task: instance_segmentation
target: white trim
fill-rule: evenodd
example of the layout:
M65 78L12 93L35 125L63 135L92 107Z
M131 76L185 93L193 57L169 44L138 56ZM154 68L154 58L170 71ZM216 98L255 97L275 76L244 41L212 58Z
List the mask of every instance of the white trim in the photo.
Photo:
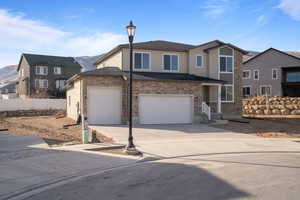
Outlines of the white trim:
M232 100L230 101L224 100L226 101L222 100L222 96L221 98L222 91L220 94L222 104L223 103L234 103L234 85L232 84L225 84L223 85L222 85L220 89L222 89L222 86L225 86L226 88L226 95L227 93L227 87L230 86L232 87Z
M161 57L162 57L162 71L167 72L179 72L180 70L180 54L172 53L163 53ZM170 55L168 56L176 55L178 59L177 58L178 62L177 70L171 70L171 66L170 65L170 70L165 70L164 67L164 55ZM171 58L170 62L172 60ZM171 65L171 62L170 63Z
M242 73L242 79L250 79L251 77L251 70L244 70L242 71L243 75ZM244 77L244 72L249 72L249 76L248 77Z
M133 70L136 71L151 71L151 52L141 51L133 51ZM135 53L148 54L149 56L149 68L147 69L144 68L138 69L135 68ZM143 59L142 57L141 63L143 63Z
M35 68L35 75L46 75L44 76L48 75L48 66L36 65ZM46 73L44 74L45 73L41 73L41 68L45 68L46 69ZM40 72L38 74L37 69L40 68Z
M219 47L218 52L218 69L219 73L229 74L234 73L234 56L235 50L232 48L226 45ZM232 72L228 72L226 71L224 72L220 71L220 57L232 57ZM225 48L226 47L232 50L232 52L233 52L231 56L229 55L220 55L220 50L221 48ZM227 67L226 65L226 69L227 71Z
M260 85L259 88L259 94L261 95L265 95L267 94L262 94L262 87L269 87L270 89L270 94L269 95L273 94L272 93L272 85Z
M260 76L260 70L259 69L255 69L254 71L253 69L253 80L259 80ZM258 77L259 78L255 79L255 74L256 70L258 73Z
M272 72L271 77L272 75L272 80L278 80L279 78L279 72L278 74L279 70L278 68L272 68ZM276 71L276 78L273 78L273 71Z
M252 96L252 86L250 85L246 85L242 86L242 94L244 98L243 89L244 88L248 88L249 87L250 88L250 92L249 96Z
M35 89L47 89L49 87L48 82L48 80L46 79L35 79ZM44 87L44 83L41 84L41 81L44 82L48 83L46 85L48 86ZM37 83L38 81L38 85Z
M123 103L122 87L116 86L102 86L96 85L90 84L92 85L87 85L86 88L86 95L84 99L84 100L86 104L86 117L88 117L88 93L88 89L95 88L105 88L105 89L107 88L117 90L120 92L120 122L116 124L121 124L122 122L122 107L123 109L122 101ZM88 118L86 119L89 120Z
M144 94L142 93L138 95L138 113L139 123L141 124L140 120L141 120L140 118L141 114L140 97L143 96L153 96L170 97L191 97L191 123L195 122L194 121L195 110L194 107L194 100L195 96L191 94L154 94L156 93L150 94Z
M234 97L235 91L234 93L235 87L235 72L234 74L235 66L235 58L234 53L235 55L235 49L232 48L226 45L225 45L221 47L219 47L218 52L218 78L220 81L220 74L232 74L232 84L224 84L224 86L227 85L232 85L232 90L233 88L232 92L233 98L232 96L232 101L222 101L221 94L221 87L223 86L220 86L220 102L223 103L223 102L226 103L235 103L235 95ZM221 72L220 69L220 57L221 57L220 53L220 49L225 47L229 47L228 48L232 49L233 55L229 57L232 57L232 72Z
M204 66L204 56L200 54L196 54L195 57L195 68L203 68ZM200 56L202 61L201 65L202 64L203 65L199 66L198 67L197 58L199 56Z

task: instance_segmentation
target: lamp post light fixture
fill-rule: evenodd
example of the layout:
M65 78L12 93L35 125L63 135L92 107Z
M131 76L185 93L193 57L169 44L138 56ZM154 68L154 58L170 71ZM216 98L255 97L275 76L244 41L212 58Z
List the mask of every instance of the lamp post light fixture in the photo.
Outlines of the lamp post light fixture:
M132 21L130 21L130 24L126 27L127 29L128 36L129 40L130 56L130 61L129 80L129 94L128 103L129 107L128 111L129 129L128 145L126 147L125 151L127 154L136 155L141 154L135 147L134 142L133 144L132 127L132 80L133 62L133 41L135 33L136 26L134 26Z

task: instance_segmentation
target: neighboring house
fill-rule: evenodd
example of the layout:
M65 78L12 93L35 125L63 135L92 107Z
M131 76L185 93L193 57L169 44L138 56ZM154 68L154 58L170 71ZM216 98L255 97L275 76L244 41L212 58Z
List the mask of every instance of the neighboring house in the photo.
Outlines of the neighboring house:
M135 123L146 124L157 124L190 123L198 122L203 119L202 106L202 102L205 109L209 105L213 113L222 114L240 114L241 103L240 98L240 70L242 63L242 56L247 52L231 44L216 40L200 45L193 45L164 41L153 41L137 43L133 44L133 51L134 55L133 62L134 67L133 80L133 118ZM77 75L68 80L69 88L67 91L67 115L72 118L77 119L80 113L87 117L89 124L118 124L127 122L127 101L128 97L127 93L129 64L129 48L128 44L123 44L118 46L96 61L97 69L92 71L84 72Z
M65 97L65 92L64 87L66 83L66 80L76 74L80 73L82 67L71 57L64 57L43 55L27 54L22 54L17 70L19 73L19 83L17 89L17 91L20 97L41 97L45 98L52 97Z
M283 96L300 97L300 54L296 52L285 52L272 48L270 48L265 51L258 54L250 58L244 62L242 76L242 91L244 97L260 95Z
M8 82L4 84L0 85L0 94L16 93L16 86L17 82L15 81L10 81L12 82Z

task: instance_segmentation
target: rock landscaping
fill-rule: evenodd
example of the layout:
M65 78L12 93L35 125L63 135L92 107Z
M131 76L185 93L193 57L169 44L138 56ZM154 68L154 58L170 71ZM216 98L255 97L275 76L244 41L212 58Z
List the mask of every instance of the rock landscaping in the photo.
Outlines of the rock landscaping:
M243 102L242 113L244 117L263 118L300 118L300 97L276 97L260 96L259 96L251 98L243 99Z

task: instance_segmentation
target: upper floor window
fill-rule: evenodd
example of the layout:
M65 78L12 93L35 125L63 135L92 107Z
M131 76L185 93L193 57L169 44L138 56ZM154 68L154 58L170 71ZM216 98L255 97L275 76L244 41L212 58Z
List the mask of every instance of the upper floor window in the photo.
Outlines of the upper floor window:
M56 75L60 75L61 73L61 67L54 67L54 74Z
M36 66L35 71L36 69L35 73L36 71L36 75L47 75L48 73L48 67L46 66Z
M178 59L179 59L178 55L163 55L163 64L164 70L169 71L178 71L178 63L179 63Z
M148 70L150 66L150 54L148 53L134 53L134 69L141 69Z
M287 72L286 75L286 82L300 82L300 72Z
M36 79L35 82L35 88L45 89L48 88L48 80L46 79Z
M233 50L231 48L227 47L224 47L219 49L219 56L220 72L231 73L233 72Z
M249 70L244 70L243 73L243 78L246 79L250 79L251 75L251 71Z
M259 80L259 70L254 70L254 75L253 76L254 80Z
M260 94L263 95L271 95L271 86L260 86Z
M272 79L277 80L278 78L278 69L272 69Z
M203 56L196 56L196 67L203 67Z

